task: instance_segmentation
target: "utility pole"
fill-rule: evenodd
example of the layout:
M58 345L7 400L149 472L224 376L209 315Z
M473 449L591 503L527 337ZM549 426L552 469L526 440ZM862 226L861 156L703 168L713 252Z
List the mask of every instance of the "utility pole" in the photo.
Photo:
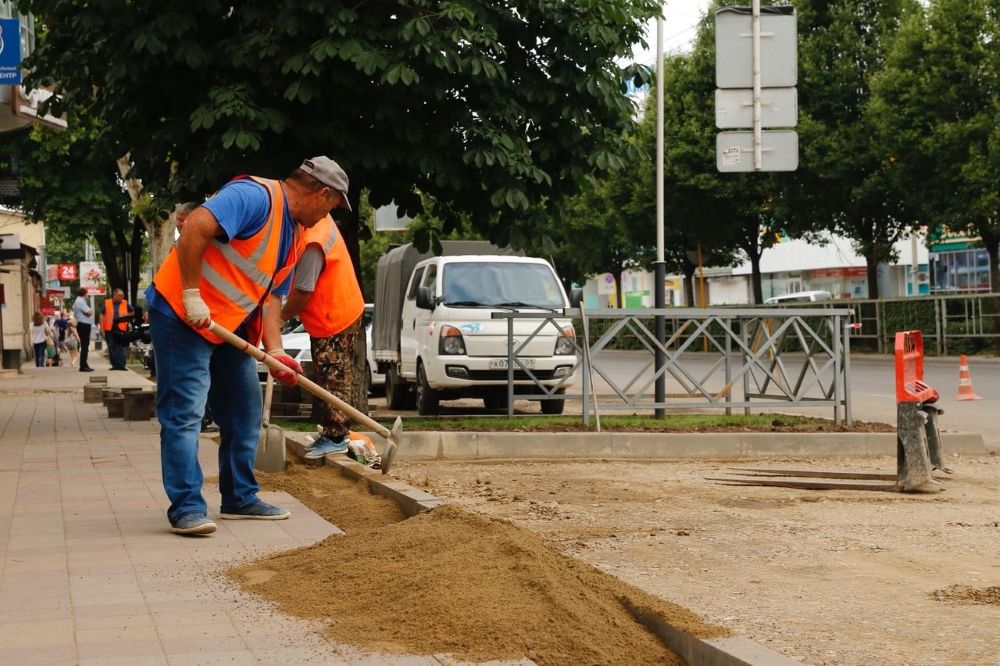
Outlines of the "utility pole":
M656 59L656 103L657 107L656 124L656 231L657 253L654 265L654 307L659 310L665 308L665 285L666 269L664 253L664 83L663 39L663 8L657 18ZM655 370L658 374L655 381L654 396L656 404L662 404L665 400L665 374L662 370L666 361L665 354L661 347L666 341L666 317L658 313L655 317L655 334L659 345L655 351ZM666 418L666 409L661 406L655 409L655 418Z

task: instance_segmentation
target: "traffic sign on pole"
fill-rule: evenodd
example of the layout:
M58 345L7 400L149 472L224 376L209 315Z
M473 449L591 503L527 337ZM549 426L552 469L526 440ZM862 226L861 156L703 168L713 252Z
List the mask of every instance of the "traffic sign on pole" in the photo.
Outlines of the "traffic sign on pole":
M751 7L722 7L716 13L716 85L720 88L753 88L753 63L752 56L753 46L752 23L753 15ZM761 86L766 88L795 86L797 82L797 19L793 7L760 7L760 28Z
M732 129L753 127L753 89L718 89L716 91L715 103L716 125L718 129ZM797 104L797 92L795 88L763 88L761 95L761 127L779 127L786 128L796 126L798 113Z
M798 165L798 141L797 132L790 130L767 130L761 132L761 152L760 167L754 167L754 131L738 131L720 132L717 136L717 170L724 173L732 173L762 171L795 171Z
M752 7L725 7L716 11L716 123L719 128L750 128L750 132L722 132L717 137L717 166L720 172L786 171L797 169L797 135L792 130L764 131L763 127L794 127L797 123L797 95L794 87L797 82L797 35L795 9L791 7L760 7L760 0L752 0Z

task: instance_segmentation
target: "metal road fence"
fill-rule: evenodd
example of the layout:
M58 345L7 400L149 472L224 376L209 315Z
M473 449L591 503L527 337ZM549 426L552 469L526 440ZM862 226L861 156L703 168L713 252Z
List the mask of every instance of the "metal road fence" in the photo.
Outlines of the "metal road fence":
M719 408L730 414L733 409L766 409L810 406L832 408L834 421L851 423L849 386L851 309L843 308L696 308L567 310L550 314L512 312L494 313L493 318L508 320L508 416L512 417L514 399L563 400L571 378L546 386L518 355L537 334L552 334L550 327L565 337L558 320L575 319L577 360L573 375L582 385L582 416L586 424L592 412L650 410L664 408ZM540 323L528 337L513 337L515 319L534 319ZM667 390L664 403L655 401L655 382L660 375L666 378ZM655 317L666 318L666 340L661 343L655 336ZM658 349L666 355L663 367L655 368L655 354ZM639 353L622 354L623 350L635 350Z
M827 308L849 308L855 311L855 321L862 325L860 330L851 333L856 350L892 354L895 332L909 330L921 330L928 355L946 355L973 354L986 351L1000 352L1000 294L957 295L810 303L810 307ZM774 305L765 307L790 307Z

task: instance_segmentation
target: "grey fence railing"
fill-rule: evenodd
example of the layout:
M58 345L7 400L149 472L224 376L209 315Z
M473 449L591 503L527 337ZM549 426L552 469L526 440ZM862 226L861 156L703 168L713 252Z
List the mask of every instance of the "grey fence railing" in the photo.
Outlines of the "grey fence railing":
M851 308L854 312L854 320L862 325L860 329L851 333L856 349L884 353L892 353L895 332L905 330L921 330L928 354L941 355L972 354L989 349L1000 352L1000 294L971 294L870 300L858 300L810 303L809 307L830 308ZM758 306L763 307L794 307L799 304L783 306Z
M575 376L582 382L582 416L587 423L591 412L672 408L720 408L726 411L810 406L832 408L835 422L851 423L849 386L851 310L844 308L796 308L630 309L570 310L549 314L511 312L493 313L494 318L508 321L508 415L512 417L514 399L550 400L565 399L564 392ZM573 374L556 383L540 381L519 355L532 339L550 326L566 337L558 320L575 319L577 359ZM531 336L514 338L514 320L531 319L540 321ZM664 400L658 403L654 397L656 380L663 375L668 386ZM667 324L666 338L661 342L655 335L655 317L663 316ZM657 368L654 359L658 349L664 353L665 363ZM530 392L517 392L518 387L529 386ZM634 350L640 353L620 354L622 350Z

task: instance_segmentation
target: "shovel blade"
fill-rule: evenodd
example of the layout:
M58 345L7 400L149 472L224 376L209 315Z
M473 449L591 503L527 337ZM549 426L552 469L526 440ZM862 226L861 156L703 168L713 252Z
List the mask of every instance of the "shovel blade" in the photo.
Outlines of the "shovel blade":
M285 436L282 429L274 425L270 425L262 429L258 442L257 450L254 465L255 469L265 472L284 472L286 467L286 453Z

